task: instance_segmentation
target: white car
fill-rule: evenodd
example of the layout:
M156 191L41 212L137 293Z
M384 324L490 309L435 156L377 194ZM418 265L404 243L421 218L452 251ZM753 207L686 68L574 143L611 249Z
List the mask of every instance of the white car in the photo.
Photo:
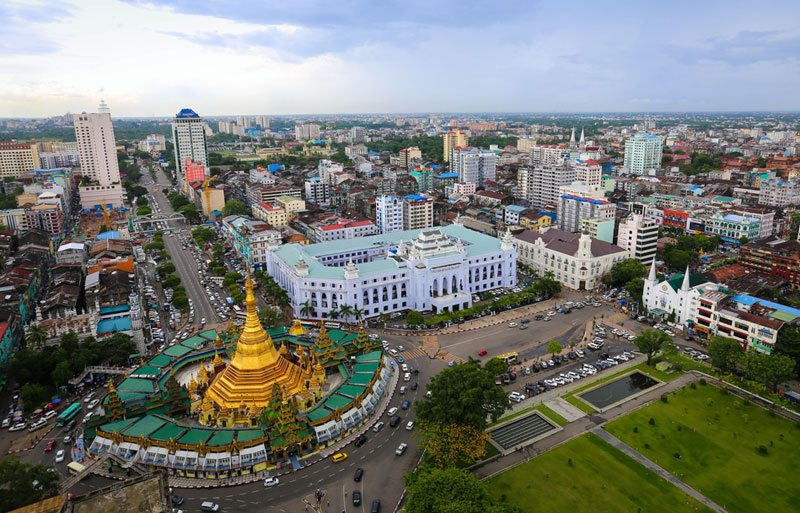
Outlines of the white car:
M397 356L398 355L398 351L395 349L390 349L389 352L389 354L393 356Z
M401 363L401 368L404 373L407 372L409 372L409 368L407 364L403 363L402 365Z
M414 421L409 421L406 426L406 430L411 431L413 430L414 426Z
M56 455L55 460L56 463L60 463L60 462L64 461L65 455L65 451L63 450L59 450Z
M397 350L402 352L403 350L404 352L404 346L400 345L398 345L397 348Z
M25 422L21 422L14 425L10 428L9 427L9 431L20 431L26 428L27 427L27 423Z
M279 479L275 477L266 477L264 481L264 486L267 487L271 487L279 484Z
M509 323L508 327L510 328L514 328L518 326L518 324L513 322Z
M387 411L387 415L390 417L394 416L397 413L398 409L397 407L392 407Z
M405 443L401 443L396 450L396 455L400 456L400 455L404 454L405 451L407 447L407 444Z

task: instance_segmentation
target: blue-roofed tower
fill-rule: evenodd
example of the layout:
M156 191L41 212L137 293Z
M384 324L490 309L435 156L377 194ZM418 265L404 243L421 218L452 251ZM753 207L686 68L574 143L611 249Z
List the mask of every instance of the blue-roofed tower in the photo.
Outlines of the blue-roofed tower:
M173 120L172 125L173 138L178 184L184 195L188 190L186 179L186 164L187 160L197 165L203 166L205 176L209 177L207 144L204 120L196 112L189 108L182 108Z

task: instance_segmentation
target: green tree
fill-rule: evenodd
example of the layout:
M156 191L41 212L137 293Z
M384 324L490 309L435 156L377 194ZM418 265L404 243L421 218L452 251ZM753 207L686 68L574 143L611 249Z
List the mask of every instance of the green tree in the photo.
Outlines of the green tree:
M466 363L448 367L432 378L427 387L431 395L417 402L414 407L419 421L437 424L455 424L472 426L481 430L485 429L488 416L494 421L508 408L508 400L502 388L496 384L494 375L480 366L479 362L471 359Z
M521 512L518 508L493 499L486 490L487 485L477 480L472 473L462 469L452 468L421 467L417 471L406 474L406 482L408 494L408 501L405 507L405 513L514 513Z
M412 310L407 313L406 318L406 324L413 326L420 325L424 323L424 318L423 314L417 311Z
M418 423L418 432L421 437L420 449L427 449L426 461L440 468L445 468L454 466L462 468L473 464L479 458L485 454L488 441L488 435L485 430L478 430L471 426L464 426L456 424L450 424L444 425L436 424Z
M732 338L720 336L714 336L708 345L708 351L712 365L718 368L725 373L731 373L746 355L741 344Z
M148 201L147 199L143 197L139 197L138 199L137 197L135 204L139 207L147 206L148 205Z
M201 219L201 214L199 210L193 204L187 204L189 205L184 205L175 210L183 215L186 220L191 223L198 223Z
M236 283L244 277L238 272L232 272L230 273L226 273L223 279L223 286L227 288L231 285Z
M180 277L175 274L170 274L163 280L162 285L166 289L173 288L181 283Z
M71 367L68 361L61 361L52 372L51 375L53 381L56 386L66 385L73 375Z
M739 240L740 245L745 245L749 242L749 238L745 236L742 236Z
M538 294L541 294L547 297L553 296L561 292L562 288L561 282L555 280L552 272L548 271L545 275L536 281L533 286L533 290Z
M307 300L301 304L300 312L303 317L309 318L315 316L315 307L311 304L310 300Z
M664 262L669 267L680 271L684 271L692 259L692 255L689 251L677 249L672 249L664 254Z
M156 268L157 271L160 275L165 276L173 273L177 270L174 264L170 262L168 262Z
M44 385L39 383L27 383L21 387L19 394L25 406L26 412L31 412L45 404L50 400L52 393L50 389Z
M152 214L152 209L148 206L141 206L137 208L136 215L139 216L143 216Z
M749 351L745 359L745 374L747 378L769 386L772 390L776 390L779 384L789 380L793 377L795 369L795 363L793 359L787 356L781 355L772 355L755 351Z
M670 337L662 331L650 328L648 328L637 336L634 338L634 343L641 352L647 355L647 364L650 365L652 361L653 356L661 350L667 345L672 343Z
M642 300L644 285L644 281L642 277L637 277L626 283L624 287L626 291L630 294L632 299L637 302L641 306L643 303L643 298Z
M194 239L199 243L205 243L213 241L217 235L215 230L211 228L201 226L196 228L191 232Z
M273 307L268 307L262 309L258 311L258 317L265 329L269 329L277 327L281 322L283 318L282 312L278 309Z
M494 376L501 375L508 372L508 365L504 361L497 357L493 357L487 361L484 365L484 369L489 372Z
M773 350L772 354L786 356L791 358L796 362L795 370L800 372L800 327L796 326L784 326L778 333L777 340Z
M32 348L37 348L42 346L46 343L47 335L43 328L39 324L35 324L29 326L25 339L27 345Z
M226 202L223 208L222 213L223 217L234 215L248 216L252 214L248 206L241 202L234 200Z
M647 267L638 260L631 258L614 264L610 272L614 285L622 285L638 277L639 278L644 277L647 272Z
M10 511L55 496L58 492L59 474L52 471L53 469L44 465L34 465L22 462L17 455L11 455L0 461L0 480L3 484L4 491L0 496L0 511Z
M550 340L547 347L547 352L553 355L560 353L563 349L563 347L557 341L553 340Z

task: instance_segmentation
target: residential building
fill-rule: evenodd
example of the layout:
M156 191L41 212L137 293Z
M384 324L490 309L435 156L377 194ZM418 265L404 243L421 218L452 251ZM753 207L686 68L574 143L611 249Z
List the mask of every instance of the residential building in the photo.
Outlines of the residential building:
M526 199L533 208L541 208L550 203L557 203L561 187L575 182L577 174L574 168L564 165L559 166L537 166L532 169L523 167L518 170L518 193L522 199Z
M221 233L230 244L237 255L247 262L252 269L265 269L267 260L267 245L280 245L281 241L280 233L271 229L269 225L243 216L228 216L223 219Z
M411 174L417 182L418 186L418 191L423 192L432 191L434 188L434 170L430 167L426 167L425 164L417 167Z
M293 197L296 199L302 197L303 190L297 187L281 186L269 186L258 184L248 184L246 188L246 200L251 205L259 203L273 203L279 198L284 196ZM290 214L289 209L286 214ZM302 209L305 209L304 203Z
M628 251L628 258L635 258L644 263L650 263L657 252L658 224L655 220L648 218L641 214L634 214L630 215L620 223L618 228L617 245Z
M326 159L321 159L318 164L318 176L325 184L334 185L335 175L344 171L344 167L342 164Z
M593 238L609 243L613 243L615 223L615 219L591 218L584 218L581 222L581 231L585 231Z
M516 148L519 153L525 153L529 154L532 149L536 144L536 140L531 138L526 138L520 137L522 138L518 138Z
M102 101L98 113L83 113L73 115L74 128L80 156L82 174L87 183L79 187L82 207L87 210L101 205L106 205L115 208L123 206L123 192L120 177L114 133L110 112L106 105Z
M570 150L568 146L564 145L534 145L530 152L530 160L531 166L542 166L555 167L562 166L567 158L570 156Z
M186 158L183 167L184 177L186 182L184 185L184 191L189 191L191 182L204 182L206 178L205 166L198 163L194 162L189 158Z
M495 180L496 168L496 157L494 151L459 146L452 149L450 155L450 171L458 173L458 182L472 182L479 186L484 186L486 182Z
M184 194L188 193L188 183L186 179L186 162L189 161L204 168L204 173L208 173L208 157L206 133L203 119L191 109L183 108L172 121L172 130L175 160L177 171L177 181Z
M541 213L528 212L520 216L519 225L534 232L541 232L549 228L552 224L552 217L548 215Z
M404 209L403 201L395 195L382 195L376 197L375 209L376 213L376 221L378 232L382 234L402 231L404 227L403 217Z
M252 206L253 215L256 219L267 222L267 223L276 228L282 227L288 224L287 214L286 210L282 207L266 203L259 203Z
M318 177L313 177L305 180L305 197L306 201L319 205L326 205L330 203L329 188L329 184L323 181Z
M644 287L642 297L643 305L648 312L659 317L665 321L672 316L675 322L681 326L686 327L690 321L695 320L699 297L709 290L716 290L717 285L708 283L700 274L690 274L688 267L684 274L678 274L668 280L658 281L655 266L655 257L651 261L648 277L644 281Z
M684 231L687 229L688 221L690 213L679 210L665 208L663 212L663 218L662 225L672 227Z
M475 194L477 187L474 182L468 182L464 183L454 183L452 187L454 193L469 197Z
M140 151L151 152L162 152L166 150L166 137L162 134L150 134L144 139L138 142L138 148Z
M416 230L433 227L433 200L421 195L408 195L403 198L403 222L404 230Z
M587 233L578 234L566 232L555 228L550 228L540 232L525 230L515 236L520 262L530 266L542 275L550 271L565 287L577 290L591 290L600 284L603 276L608 273L614 264L627 258L626 251L622 248L606 242L591 238Z
M291 221L297 212L303 211L306 209L305 202L298 197L287 195L278 196L274 201L274 205L281 207L286 211L287 221Z
M77 150L50 152L39 152L38 168L47 169L63 168L76 167L80 166L80 155Z
M422 160L422 154L421 150L417 147L410 147L399 150L398 164L396 164L405 169L409 169L412 165L413 162Z
M767 180L761 182L759 193L759 204L768 206L781 207L786 207L790 205L800 205L800 183L780 180Z
M658 169L661 167L662 149L662 142L660 137L646 134L638 134L625 141L625 147L624 166L630 174L639 175L647 174L650 169Z
M503 210L503 222L507 225L519 225L521 216L526 210L526 208L521 206L515 205L508 205Z
M451 152L454 148L467 146L468 142L467 134L458 129L456 130L446 132L443 136L443 158L445 161L449 161L451 157Z
M308 303L314 310L312 317L317 318L345 305L362 310L367 318L409 310L440 312L464 310L472 305L472 294L502 287L513 287L516 283L516 250L511 236L507 234L500 240L455 224L446 227L406 231L310 245L286 244L269 248L269 261L266 270L289 295L296 317L304 316L303 305Z
M317 226L314 233L314 243L327 242L337 240L351 239L361 237L369 236L377 234L377 228L375 224L368 220L356 221L352 221L341 219L334 223Z
M353 143L364 143L366 139L366 131L364 127L360 126L353 126L350 131L350 141Z
M739 263L751 271L759 272L786 280L794 291L800 290L800 241L794 239L784 240L774 235L761 240L753 241L739 247Z
M604 200L604 194L598 185L591 186L578 183L573 184L560 187L560 194L558 198L557 220L559 229L571 232L577 232L582 230L582 220L594 218L608 220L614 220L617 205Z
M37 143L25 143L14 141L0 141L0 177L19 177L29 173L40 167L40 160Z
M295 136L296 140L300 141L305 140L320 140L320 125L312 123L304 123L295 126Z
M20 232L28 230L28 227L24 208L17 208L0 211L0 224L2 224L13 230L19 231Z
M743 238L750 240L758 240L761 232L760 219L753 217L742 216L738 214L726 213L715 211L706 222L705 227L707 233L714 235L719 235L723 241L737 243Z
M570 161L570 165L576 169L576 180L590 186L601 186L602 167L599 162L590 159L585 161L579 160Z

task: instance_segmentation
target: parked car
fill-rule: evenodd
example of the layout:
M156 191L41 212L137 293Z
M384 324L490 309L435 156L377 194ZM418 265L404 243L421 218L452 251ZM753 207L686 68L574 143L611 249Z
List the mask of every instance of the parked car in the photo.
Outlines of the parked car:
M400 455L404 454L405 451L407 447L407 444L405 443L401 443L395 451L396 455L400 456Z
M270 487L275 486L279 484L279 479L276 477L266 477L264 481L264 486L266 487Z

